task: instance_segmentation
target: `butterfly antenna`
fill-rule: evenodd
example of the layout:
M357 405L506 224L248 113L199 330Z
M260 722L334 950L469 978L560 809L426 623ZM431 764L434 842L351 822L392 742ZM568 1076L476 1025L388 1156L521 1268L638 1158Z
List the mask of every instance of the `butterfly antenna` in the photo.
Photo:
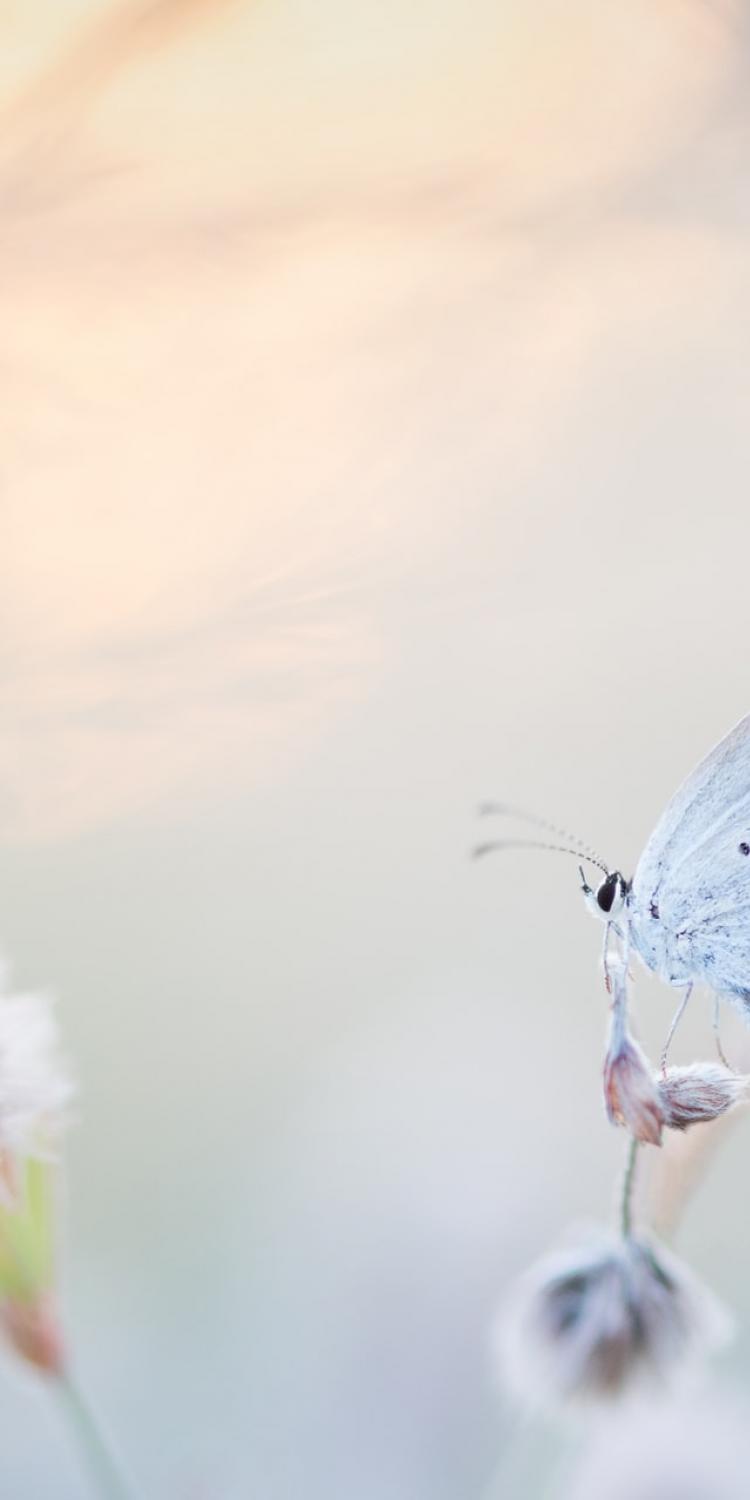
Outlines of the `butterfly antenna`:
M509 849L535 849L570 854L579 859L584 859L595 865L606 875L610 873L604 863L592 855L585 853L580 849L541 841L510 838L511 839L495 840L477 845L472 852L472 858L481 858L488 854Z
M481 816L508 816L525 821L547 831L557 837L577 846L581 854L609 874L607 867L599 854L575 834L535 814L530 813L511 804L490 801L480 804L478 811Z

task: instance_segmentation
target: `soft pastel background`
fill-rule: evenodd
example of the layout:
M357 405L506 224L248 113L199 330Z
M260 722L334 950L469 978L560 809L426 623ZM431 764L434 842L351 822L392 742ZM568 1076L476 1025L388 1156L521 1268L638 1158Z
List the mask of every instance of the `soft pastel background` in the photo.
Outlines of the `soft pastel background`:
M690 0L473 0L352 0L9 1L0 6L0 928L19 985L54 987L82 1094L69 1154L64 1290L81 1373L148 1496L190 1500L479 1500L502 1455L508 1420L491 1388L488 1325L506 1282L576 1217L607 1214L622 1143L603 1121L598 1082L606 1011L597 968L600 934L582 909L573 861L524 854L472 865L476 801L503 795L570 824L629 873L664 801L697 757L750 706L749 75L745 6ZM750 1379L748 1132L737 1127L681 1225L679 1250L737 1308L742 1332L726 1378ZM5 1495L74 1500L86 1487L48 1393L6 1368L2 1398L0 1488ZM674 996L639 975L642 1035L658 1047ZM696 1003L675 1055L711 1051L708 1004Z

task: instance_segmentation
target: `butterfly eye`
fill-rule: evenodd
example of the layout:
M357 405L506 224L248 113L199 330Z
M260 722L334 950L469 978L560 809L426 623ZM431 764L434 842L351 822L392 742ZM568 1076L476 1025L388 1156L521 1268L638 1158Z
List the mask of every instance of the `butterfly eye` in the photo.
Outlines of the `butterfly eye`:
M612 871L597 889L595 898L599 912L610 918L616 917L622 909L627 899L629 886L619 871Z
M596 901L601 911L606 914L610 913L614 900L617 882L617 875L610 875L606 879L598 888L596 894Z

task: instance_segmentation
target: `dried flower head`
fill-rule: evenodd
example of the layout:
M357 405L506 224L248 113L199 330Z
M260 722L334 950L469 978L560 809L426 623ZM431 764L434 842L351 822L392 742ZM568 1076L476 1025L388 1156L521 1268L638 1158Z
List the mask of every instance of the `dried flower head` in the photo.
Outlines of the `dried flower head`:
M497 1327L496 1350L504 1383L527 1403L540 1404L574 1398L610 1399L645 1384L663 1384L682 1374L697 1357L724 1341L730 1328L726 1315L715 1300L672 1255L643 1239L619 1238L601 1232L575 1248L546 1258L517 1284Z
M658 1082L658 1093L665 1124L670 1128L684 1130L690 1125L715 1119L747 1096L748 1077L735 1074L718 1063L696 1063L689 1066L672 1068Z
M610 1036L603 1071L605 1104L610 1122L625 1126L638 1141L660 1146L664 1115L657 1081L644 1054L627 1030L627 973L625 965L617 954L610 959L610 975L612 983L612 1000Z

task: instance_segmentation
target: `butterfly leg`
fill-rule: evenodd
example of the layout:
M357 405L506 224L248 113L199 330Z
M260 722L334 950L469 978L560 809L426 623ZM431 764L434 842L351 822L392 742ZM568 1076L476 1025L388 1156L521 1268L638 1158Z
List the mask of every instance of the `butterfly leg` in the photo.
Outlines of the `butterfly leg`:
M713 1021L713 1027L717 1051L719 1057L724 1066L730 1071L732 1070L724 1052L721 1040L719 1027L720 1021L720 999L718 994L714 994Z
M612 983L608 960L610 931L612 924L608 921L605 926L602 956L602 963L606 989L608 994L612 994Z
M678 1024L685 1010L693 990L693 982L689 982L673 1017L661 1055L660 1063L662 1076L666 1076L666 1067L669 1048Z

